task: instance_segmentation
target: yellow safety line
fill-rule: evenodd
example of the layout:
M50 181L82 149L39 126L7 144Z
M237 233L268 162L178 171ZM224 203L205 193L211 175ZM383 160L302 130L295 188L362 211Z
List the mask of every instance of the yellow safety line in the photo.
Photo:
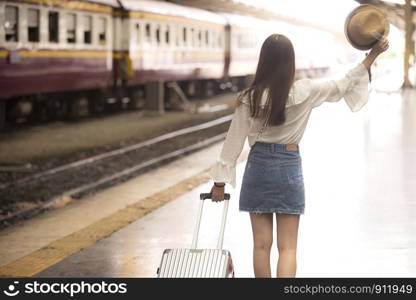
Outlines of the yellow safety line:
M33 51L27 50L21 50L18 54L22 57L105 57L113 55L112 51L73 51L51 50L37 50ZM3 58L9 56L9 51L5 50L0 50L0 57ZM117 53L115 56L119 54Z
M56 264L68 257L92 245L138 219L171 201L176 199L182 195L189 192L210 179L208 175L209 168L164 190L136 202L108 216L103 218L88 226L80 230L53 242L29 254L6 265L0 267L0 277L31 277Z
M225 56L224 52L213 52L215 53L207 52L198 52L188 51L184 51L183 50L184 54L182 58L198 57L201 58L221 58ZM140 58L152 56L156 56L156 57L161 55L161 52L165 55L164 51L147 51L145 52L134 52L130 53L130 56L136 58ZM182 56L182 51L178 50L179 51L169 52L168 51L169 57L173 57Z
M23 57L104 57L111 56L113 52L103 51L33 51L21 50L23 51L19 51L19 55Z
M22 57L88 57L86 58L95 57L106 57L111 56L118 59L129 56L129 54L122 52L100 51L76 51L54 50L37 50L33 51L25 50L21 50L18 54ZM186 50L182 51L178 50L173 52L174 53L169 52L173 58L174 57L182 55L182 52L185 52L185 57L189 59L189 56L196 57L201 57L216 58L224 56L224 52L202 52L188 51ZM146 51L144 52L134 52L130 54L130 56L137 57L141 57L156 56L160 55L160 51ZM8 56L8 50L0 50L0 58L4 58ZM163 52L165 50L160 50Z

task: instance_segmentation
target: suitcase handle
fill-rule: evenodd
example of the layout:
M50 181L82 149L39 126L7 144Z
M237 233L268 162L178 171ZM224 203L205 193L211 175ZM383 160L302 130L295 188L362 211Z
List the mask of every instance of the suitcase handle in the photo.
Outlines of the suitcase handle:
M224 200L228 200L224 202L223 211L220 230L217 246L217 249L222 249L225 229L226 220L227 216L229 200L230 198L230 194L226 193L224 195ZM203 210L203 206L205 201L199 201L199 205L196 223L192 242L191 249L196 249L197 247L198 238L201 220ZM200 196L200 200L211 199L211 193L201 193Z
M211 193L201 193L200 196L200 200L212 199L212 197ZM224 193L224 200L229 200L230 198L230 194L228 193Z

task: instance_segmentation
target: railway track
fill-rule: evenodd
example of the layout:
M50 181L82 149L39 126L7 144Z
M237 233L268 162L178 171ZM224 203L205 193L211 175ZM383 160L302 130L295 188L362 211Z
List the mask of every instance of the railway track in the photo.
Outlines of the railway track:
M80 198L85 195L121 182L174 159L202 148L224 138L232 115L228 115L214 120L168 133L131 145L102 153L35 173L12 181L0 184L0 193L2 197L2 205L0 219L0 226L5 227L17 221L37 214L58 204L63 201Z

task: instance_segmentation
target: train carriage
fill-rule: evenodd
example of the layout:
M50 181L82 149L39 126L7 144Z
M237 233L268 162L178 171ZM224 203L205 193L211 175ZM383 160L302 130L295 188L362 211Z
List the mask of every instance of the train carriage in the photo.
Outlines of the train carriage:
M328 70L330 66L335 60L335 55L339 55L333 52L334 47L337 43L334 36L327 32L303 26L297 26L285 23L282 24L290 34L287 35L291 40L294 46L296 54L296 69L298 78L305 77L311 77L322 76Z
M121 48L120 64L124 66L119 74L127 86L131 89L143 87L145 83L155 81L172 81L179 82L188 96L200 94L196 92L209 90L215 81L225 76L224 70L225 54L224 50L226 19L218 14L203 10L160 1L137 1L121 0L124 12L117 16L116 24L122 29L119 44Z
M173 100L212 95L219 91L230 89L235 91L246 86L255 70L261 45L268 35L276 32L285 34L294 41L297 57L298 74L312 76L311 69L327 69L329 55L319 55L323 52L308 44L312 36L310 29L285 23L232 14L208 11L162 1L102 0L75 0L71 1L51 0L2 0L0 4L0 129L7 119L12 122L34 118L45 120L103 112L106 107L109 111L118 110L122 107L141 108L146 103L150 104L152 109L172 105ZM313 36L325 42L332 42L316 31ZM152 95L149 90L158 92Z
M258 60L259 54L262 44L267 37L269 35L276 32L277 28L273 28L272 23L269 21L247 16L245 16L234 14L223 13L229 25L229 29L227 32L227 42L225 50L227 54L227 76L231 78L242 78L255 72Z
M107 88L112 85L112 10L117 1L67 1L45 0L8 0L0 2L0 40L0 100L2 104L3 116L6 110L9 116L25 116L36 110L38 116L49 117L64 115L71 109L67 104L74 103L79 104L83 96L80 92ZM70 97L78 99L68 101Z

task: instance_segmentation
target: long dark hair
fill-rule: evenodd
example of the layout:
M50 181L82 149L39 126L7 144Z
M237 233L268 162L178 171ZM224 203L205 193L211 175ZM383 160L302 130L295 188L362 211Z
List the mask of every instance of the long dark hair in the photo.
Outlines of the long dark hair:
M256 72L253 81L249 87L241 93L238 98L238 102L242 102L242 97L248 97L250 105L251 116L255 118L264 118L264 124L270 126L283 124L285 121L285 109L288 96L295 77L295 55L292 43L286 36L279 34L271 34L264 42L262 46ZM266 104L263 109L260 105L263 93L268 91Z

